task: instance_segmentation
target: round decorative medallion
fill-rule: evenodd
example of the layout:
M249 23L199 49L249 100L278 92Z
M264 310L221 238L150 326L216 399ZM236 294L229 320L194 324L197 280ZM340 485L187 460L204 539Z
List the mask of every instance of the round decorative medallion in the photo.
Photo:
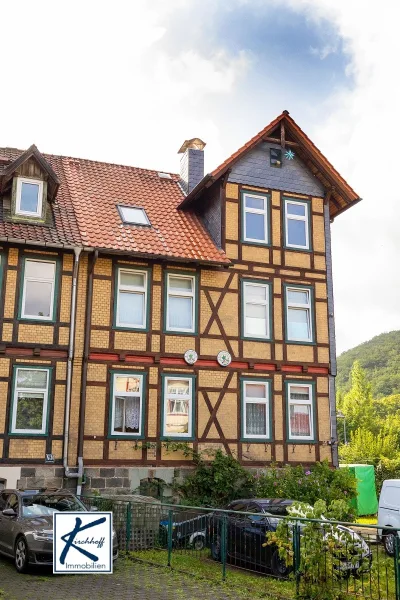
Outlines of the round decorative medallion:
M191 365L195 364L198 358L198 356L195 350L187 350L184 355L184 358L187 364Z
M231 363L232 359L231 355L228 351L224 350L225 351L220 351L217 356L217 362L218 362L220 366L226 367L227 366Z

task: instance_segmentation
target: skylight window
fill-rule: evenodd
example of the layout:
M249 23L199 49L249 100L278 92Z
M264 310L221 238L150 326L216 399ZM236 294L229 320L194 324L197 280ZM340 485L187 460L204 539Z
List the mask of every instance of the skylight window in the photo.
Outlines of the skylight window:
M172 179L171 175L168 173L162 172L158 172L159 177L163 179Z
M125 224L129 224L142 225L150 226L150 222L144 209L139 207L134 207L120 206L119 204L118 208L122 219Z

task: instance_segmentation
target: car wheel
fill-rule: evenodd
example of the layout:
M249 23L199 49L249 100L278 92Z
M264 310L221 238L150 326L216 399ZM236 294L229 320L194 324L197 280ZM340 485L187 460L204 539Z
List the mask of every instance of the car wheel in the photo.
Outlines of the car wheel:
M211 544L211 555L214 561L221 561L221 538L218 534L213 540Z
M205 545L203 536L199 536L195 537L192 543L193 549L199 551L204 549Z
M27 573L29 565L28 548L26 540L24 537L19 537L16 541L15 545L14 554L14 559L16 570L20 573Z
M393 557L395 553L395 532L391 532L387 530L383 532L383 544L386 552L389 556Z
M291 570L290 567L287 567L286 562L279 555L278 550L275 550L272 555L271 560L271 570L273 575L280 578L283 578L288 576Z

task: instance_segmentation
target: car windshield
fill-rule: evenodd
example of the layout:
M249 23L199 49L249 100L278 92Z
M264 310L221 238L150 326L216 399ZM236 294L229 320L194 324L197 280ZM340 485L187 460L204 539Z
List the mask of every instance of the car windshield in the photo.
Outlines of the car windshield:
M71 495L65 494L38 494L40 495L24 496L22 500L22 517L52 516L54 512L73 511L85 511L86 509L82 503L78 499Z

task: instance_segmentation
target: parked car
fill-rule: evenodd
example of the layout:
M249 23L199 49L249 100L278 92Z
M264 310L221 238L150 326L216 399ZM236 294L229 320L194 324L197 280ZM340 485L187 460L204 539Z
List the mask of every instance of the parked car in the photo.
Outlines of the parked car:
M88 510L82 502L70 492L65 490L28 490L7 489L0 491L0 553L13 558L17 572L26 572L31 564L38 565L52 565L53 559L53 513L59 511L76 511L83 512ZM118 557L118 544L116 534L113 530L113 560Z
M208 530L207 526L210 515L201 513L197 514L193 511L184 510L186 511L174 511L172 530L172 543L174 547L182 547L189 548L200 551L207 546L208 542L207 534ZM162 545L166 547L168 540L168 518L164 518L160 523L160 537Z
M394 528L400 528L400 479L391 479L383 482L379 500L378 517L378 533L383 543L386 553L390 556L394 556L395 550L396 531L391 530ZM398 530L396 535L399 535Z
M279 516L286 516L288 507L295 501L283 499L245 499L232 502L226 508L230 513L215 512L210 520L211 554L214 560L221 560L221 531L223 515L227 515L227 559L235 564L244 563L252 570L260 570L281 578L289 576L290 569L280 557L277 546L273 544L266 545L266 533L276 531L279 521ZM339 569L344 576L361 569L369 568L372 560L372 554L366 542L354 531L346 527L338 525L337 530L350 533L353 544L360 555L360 561L355 562L349 561L346 556L340 557L341 563ZM252 515L240 514L244 512L257 513ZM292 527L289 522L288 527ZM288 535L292 535L289 530Z

